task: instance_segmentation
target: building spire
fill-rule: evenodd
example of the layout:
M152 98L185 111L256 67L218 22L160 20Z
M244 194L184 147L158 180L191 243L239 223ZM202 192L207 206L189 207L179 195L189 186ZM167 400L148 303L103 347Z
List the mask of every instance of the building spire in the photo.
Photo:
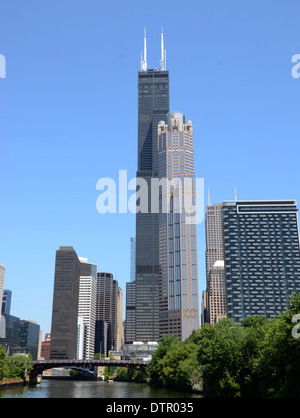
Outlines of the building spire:
M165 71L166 69L166 49L164 49L164 45L163 32L163 28L161 28L161 55L160 66L162 71Z
M210 190L208 186L208 205L210 206L211 205L210 202Z
M146 38L146 27L144 27L144 52L145 53L141 52L141 71L147 71L147 55Z
M235 201L237 201L237 194L236 185L235 188Z

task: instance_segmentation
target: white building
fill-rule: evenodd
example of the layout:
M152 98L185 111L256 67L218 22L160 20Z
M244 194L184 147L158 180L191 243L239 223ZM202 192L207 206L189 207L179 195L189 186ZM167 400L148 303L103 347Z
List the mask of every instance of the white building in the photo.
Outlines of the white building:
M81 269L79 287L78 323L78 333L77 356L78 359L92 359L94 355L95 335L96 307L97 281L97 266L93 264L88 263L88 259L79 257L81 264Z

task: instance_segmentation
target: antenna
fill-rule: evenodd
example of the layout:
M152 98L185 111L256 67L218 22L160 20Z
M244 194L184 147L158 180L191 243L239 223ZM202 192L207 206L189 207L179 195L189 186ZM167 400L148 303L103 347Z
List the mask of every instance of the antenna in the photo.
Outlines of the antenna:
M163 30L163 28L161 28L161 29L161 55L160 66L162 71L165 71L166 69L166 50L164 48Z
M235 188L235 201L237 201L237 196L236 185Z
M144 62L143 57L143 52L141 49L141 71L143 71Z
M208 187L208 205L210 206L211 205L210 202L210 190Z
M147 57L146 40L146 27L144 27L144 54L141 55L143 55L143 59L141 59L141 70L143 71L147 71Z

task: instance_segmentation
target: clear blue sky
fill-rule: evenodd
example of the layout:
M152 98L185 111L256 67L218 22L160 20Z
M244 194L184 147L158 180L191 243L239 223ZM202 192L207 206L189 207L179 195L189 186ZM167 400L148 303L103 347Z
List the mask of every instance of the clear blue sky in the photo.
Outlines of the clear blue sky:
M119 169L128 169L128 179L135 177L137 158L137 73L140 67L140 52L143 46L143 27L147 26L148 68L160 66L160 30L163 25L167 52L167 68L170 72L170 109L182 111L194 123L195 175L205 179L205 198L209 185L212 203L233 199L236 185L238 199L295 199L299 201L300 79L291 77L292 55L300 53L299 0L203 1L125 1L106 2L91 0L38 1L0 0L0 54L6 55L7 79L0 79L0 261L6 267L5 287L13 291L11 314L21 318L35 320L40 324L44 334L50 332L54 275L55 251L62 245L72 245L79 255L98 265L98 270L112 272L125 294L125 284L130 274L130 237L135 234L135 218L133 214L100 215L96 210L97 180L103 177L118 178ZM199 298L205 287L205 255L204 222L198 228Z

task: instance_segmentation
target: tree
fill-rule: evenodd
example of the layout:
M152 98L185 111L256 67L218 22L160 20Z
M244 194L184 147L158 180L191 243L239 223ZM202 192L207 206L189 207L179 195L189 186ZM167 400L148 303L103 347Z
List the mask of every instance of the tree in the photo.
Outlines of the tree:
M259 354L254 365L257 376L259 376L259 392L262 397L278 397L276 398L300 397L300 381L299 377L300 363L300 338L295 338L292 334L292 328L296 325L292 320L294 316L300 314L300 294L293 293L289 302L288 308L284 313L269 321L266 330L264 338L260 347Z
M197 381L197 376L199 371L199 367L197 359L198 348L196 344L190 343L178 344L167 352L158 362L159 366L160 366L163 377L164 386L182 391L193 390Z
M166 378L163 372L160 364L160 360L171 350L175 350L182 342L176 337L172 335L164 335L161 342L160 342L158 347L154 353L153 352L152 358L148 365L148 370L150 378L150 384L154 386L162 387L166 387Z
M1 381L6 377L7 377L9 373L8 358L6 353L5 348L0 345L0 381Z
M32 356L29 354L28 356L24 355L17 354L13 354L13 355L9 357L9 366L10 370L9 374L11 378L21 378L25 380L27 376L27 374L29 374L33 367L32 362Z

